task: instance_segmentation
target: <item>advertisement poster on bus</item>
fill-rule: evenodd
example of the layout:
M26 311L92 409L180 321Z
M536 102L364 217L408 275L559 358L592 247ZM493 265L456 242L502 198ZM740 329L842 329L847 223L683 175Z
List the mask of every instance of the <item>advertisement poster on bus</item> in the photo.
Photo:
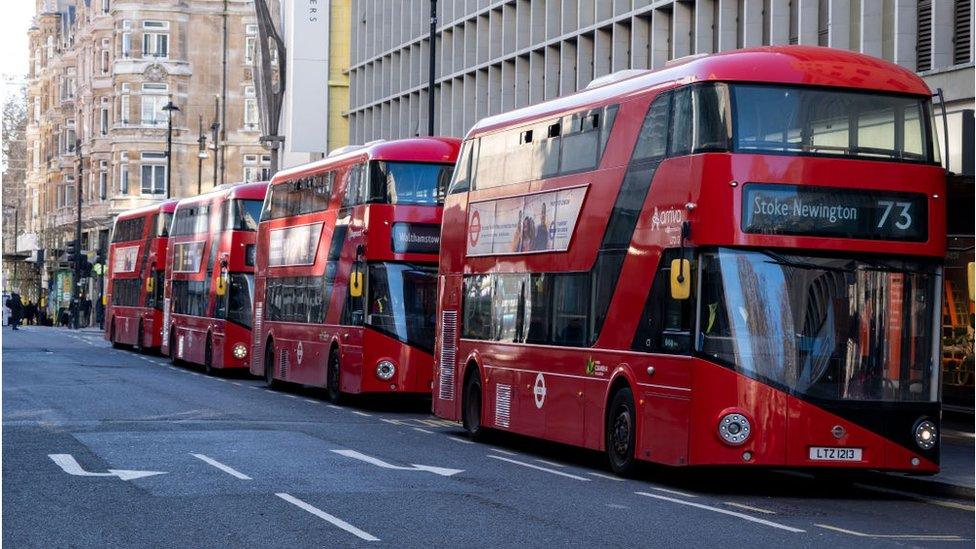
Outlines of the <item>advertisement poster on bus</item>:
M275 267L313 264L321 235L322 223L315 223L272 230L269 236L269 252L268 256L269 266Z
M585 186L474 203L469 206L467 250L467 256L503 255L567 250L576 225L586 190Z
M199 272L202 262L205 241L193 241L191 242L183 242L175 244L173 259L173 272L178 273L195 273Z
M130 273L135 271L138 255L139 245L131 246L115 248L113 252L113 258L112 267L113 273Z

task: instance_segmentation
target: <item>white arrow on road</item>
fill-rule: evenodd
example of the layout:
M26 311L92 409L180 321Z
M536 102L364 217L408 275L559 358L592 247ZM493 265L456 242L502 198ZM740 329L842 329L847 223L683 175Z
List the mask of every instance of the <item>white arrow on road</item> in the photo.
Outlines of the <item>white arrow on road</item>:
M51 454L47 456L67 473L76 476L99 477L117 477L122 480L131 480L161 474L165 474L165 472L150 471L128 470L110 469L105 473L88 472L84 470L71 454Z
M463 472L463 470L432 466L415 464L411 464L411 467L407 467L394 465L381 460L361 453L354 450L331 450L335 453L372 464L382 468L396 470L403 470L424 471L447 477Z

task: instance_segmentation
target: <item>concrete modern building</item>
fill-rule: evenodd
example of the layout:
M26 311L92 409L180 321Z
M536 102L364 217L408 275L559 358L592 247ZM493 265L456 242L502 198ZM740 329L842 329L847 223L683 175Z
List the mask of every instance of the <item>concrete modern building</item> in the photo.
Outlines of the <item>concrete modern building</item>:
M37 287L53 290L51 309L61 306L70 289L70 272L57 260L66 241L74 238L78 190L82 192L83 232L81 247L94 259L106 250L112 219L121 211L172 197L193 195L220 183L267 178L270 156L259 144L258 114L252 67L258 30L251 0L37 0L37 14L28 35L31 56L28 77L28 158L23 245L23 252L46 251L46 264ZM167 173L168 113L172 112L172 173ZM93 281L89 295L97 299L98 289ZM171 101L179 111L163 110Z
M480 118L578 91L594 79L623 69L656 69L679 57L764 45L794 44L815 45L854 50L888 60L918 72L933 90L943 91L948 132L939 131L943 155L949 169L950 252L947 258L944 332L946 394L971 409L974 393L972 302L967 296L966 265L973 260L974 76L972 0L441 0L437 2L435 50L434 127L437 134L461 136ZM350 144L427 133L430 0L352 0L349 112Z

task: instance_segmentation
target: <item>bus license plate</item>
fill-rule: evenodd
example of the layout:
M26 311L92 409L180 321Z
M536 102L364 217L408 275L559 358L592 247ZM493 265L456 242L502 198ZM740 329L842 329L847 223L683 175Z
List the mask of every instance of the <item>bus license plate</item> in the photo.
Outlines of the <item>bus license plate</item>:
M862 461L862 448L825 447L809 447L809 459L816 461Z

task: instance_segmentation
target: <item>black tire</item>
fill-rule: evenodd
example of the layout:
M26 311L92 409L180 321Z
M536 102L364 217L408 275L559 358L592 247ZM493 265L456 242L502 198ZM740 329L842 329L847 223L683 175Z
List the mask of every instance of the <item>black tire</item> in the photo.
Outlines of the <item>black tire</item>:
M272 341L269 341L265 347L264 356L264 378L266 386L270 388L276 387L277 383L274 377L274 365L275 361L274 354L274 345Z
M212 364L213 359L212 352L212 338L208 336L205 348L205 354L203 367L204 371L207 375L214 375L215 371Z
M326 387L329 400L333 403L338 405L343 403L344 399L344 395L341 391L340 378L340 358L338 350L334 348L330 353L327 371Z
M143 322L140 320L138 327L137 334L137 340L134 346L134 350L142 354L146 354L149 350L143 345L144 337L144 333Z
M636 441L636 409L631 389L627 386L616 391L611 399L605 432L606 452L610 466L615 473L622 476L628 476L633 473L637 463L635 455Z
M482 438L485 430L481 422L482 414L482 389L479 372L475 369L467 377L465 381L462 403L462 422L469 439L473 441L476 441Z
M171 328L169 339L169 356L170 360L173 365L178 365L182 362L177 358L176 335Z
M111 344L114 349L119 349L123 348L123 345L119 343L116 339L116 326L114 318L111 325L110 334L110 338Z

